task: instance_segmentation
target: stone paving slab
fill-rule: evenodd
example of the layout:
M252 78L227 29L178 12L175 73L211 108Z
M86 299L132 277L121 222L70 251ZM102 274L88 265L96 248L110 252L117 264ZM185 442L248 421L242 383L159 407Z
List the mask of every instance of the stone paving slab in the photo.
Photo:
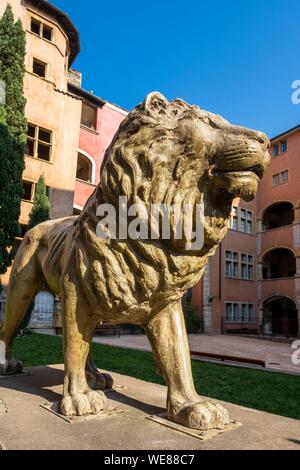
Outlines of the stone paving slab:
M0 444L7 449L34 449L133 450L145 449L156 450L249 449L291 449L300 450L300 421L274 415L215 400L211 401L221 403L229 410L231 419L240 422L242 426L204 441L167 427L147 419L152 415L158 415L164 411L166 398L166 387L149 383L118 374L112 373L118 385L125 387L107 393L109 407L122 409L124 413L108 416L104 418L78 422L71 424L65 421L41 407L42 403L59 401L62 390L63 374L62 366L44 366L27 369L32 375L10 377L0 383L0 397L4 412L0 416Z

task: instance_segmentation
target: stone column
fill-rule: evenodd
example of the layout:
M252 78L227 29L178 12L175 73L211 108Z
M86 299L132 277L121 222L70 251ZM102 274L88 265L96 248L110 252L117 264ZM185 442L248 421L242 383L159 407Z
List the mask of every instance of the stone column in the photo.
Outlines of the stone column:
M293 225L293 242L294 248L296 252L299 256L296 257L296 272L294 280L295 284L295 301L296 307L298 314L298 335L300 338L300 210L298 207L295 211L295 221Z
M263 263L257 261L256 270L256 284L257 306L261 306L262 302L262 290L263 268ZM260 257L261 251L262 225L262 219L258 219L257 222L256 245L256 250L257 260ZM258 326L259 334L263 334L264 322L264 315L262 306L258 311Z
M212 308L210 299L211 297L211 290L210 286L211 278L211 261L210 258L205 269L203 277L203 321L204 333L207 334L211 334L212 332Z
M263 308L259 308L258 313L258 322L259 334L261 335L265 333L264 328L264 312Z
M263 222L262 219L258 219L257 222L257 234L261 233L262 231L263 226Z

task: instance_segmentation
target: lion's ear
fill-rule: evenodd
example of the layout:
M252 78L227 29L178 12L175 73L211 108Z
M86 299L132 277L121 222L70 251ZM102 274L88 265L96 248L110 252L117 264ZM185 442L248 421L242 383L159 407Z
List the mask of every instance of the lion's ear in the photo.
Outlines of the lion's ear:
M168 102L168 101L163 95L158 92L153 92L149 94L148 94L145 99L142 105L142 108L146 111L150 112L151 114L155 113L156 114L165 114Z

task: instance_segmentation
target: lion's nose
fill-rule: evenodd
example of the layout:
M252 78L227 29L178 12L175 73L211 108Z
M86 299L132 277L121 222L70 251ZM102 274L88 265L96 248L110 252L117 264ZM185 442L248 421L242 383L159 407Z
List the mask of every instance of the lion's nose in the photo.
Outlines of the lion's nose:
M268 136L265 133L257 131L256 130L254 138L260 143L262 144L265 151L270 147L270 140Z
M269 148L270 144L270 142L269 138L265 133L258 131L250 129L245 129L245 131L246 137L247 137L252 140L254 140L262 145L264 151L265 151Z

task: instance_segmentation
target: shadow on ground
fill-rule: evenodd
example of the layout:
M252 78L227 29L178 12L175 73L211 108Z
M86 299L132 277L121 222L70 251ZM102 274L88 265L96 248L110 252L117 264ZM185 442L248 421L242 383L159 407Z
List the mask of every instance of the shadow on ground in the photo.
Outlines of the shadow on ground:
M19 374L0 378L0 388L5 389L18 391L27 394L39 396L50 402L56 402L61 400L62 386L64 379L64 371L59 369L48 366L43 366L34 368L34 372L31 368L30 374ZM134 409L142 411L148 414L157 414L163 412L164 408L157 407L146 403L131 397L116 390L107 391L103 390L108 398ZM51 389L55 387L61 387L61 392L59 393Z

